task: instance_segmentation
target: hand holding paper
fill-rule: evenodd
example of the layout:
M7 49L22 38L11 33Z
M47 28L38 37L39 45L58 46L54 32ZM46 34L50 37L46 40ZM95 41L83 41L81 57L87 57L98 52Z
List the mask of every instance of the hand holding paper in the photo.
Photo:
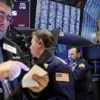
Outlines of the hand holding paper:
M47 78L45 79L47 80L43 79L43 76L47 74L47 72L39 66L38 65L34 65L28 73L26 74L25 75L22 80L22 86L23 88L30 87L37 87L42 84L41 83L41 81L45 81L43 82L42 83L45 85L47 85L48 81L50 80ZM33 78L32 78L34 74L35 76L35 74L39 76L40 76L41 80L35 80L37 81L33 80ZM46 80L47 82L45 82ZM45 83L46 84L44 84L44 83Z

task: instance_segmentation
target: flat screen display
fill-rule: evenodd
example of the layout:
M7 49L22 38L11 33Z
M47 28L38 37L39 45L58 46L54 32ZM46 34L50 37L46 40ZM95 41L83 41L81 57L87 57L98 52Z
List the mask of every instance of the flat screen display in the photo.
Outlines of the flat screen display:
M85 0L50 0L53 1L58 2L69 5L80 8L82 8L83 4Z
M100 46L96 46L92 47L86 47L82 49L83 51L83 55L85 59L100 59Z
M36 14L35 21L35 28L40 29L46 29L50 30L60 27L60 32L62 32L70 34L79 34L80 17L80 8L76 8L71 6L60 3L54 2L55 1L45 0L37 0Z
M98 25L97 27L98 20L100 17L100 0L87 0L84 10L83 15L82 30L82 34L81 32L82 36L83 36L89 39L90 41L95 42L96 42L96 35L97 29Z
M14 20L12 24L10 25L16 28L30 28L30 0L13 0L14 7L12 11L12 16Z
M67 62L68 55L67 51L67 47L66 44L58 44L56 52L56 56L62 59Z

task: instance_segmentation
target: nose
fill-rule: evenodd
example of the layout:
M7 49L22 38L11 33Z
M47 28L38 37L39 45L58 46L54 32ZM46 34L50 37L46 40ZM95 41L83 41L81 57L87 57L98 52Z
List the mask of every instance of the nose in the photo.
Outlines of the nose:
M4 22L0 21L0 25L3 25L3 23Z
M72 57L68 56L69 59Z
M71 59L71 55L68 55L68 58Z
M30 48L31 51L31 44L29 48Z
M5 21L0 21L0 25L9 24L7 20L3 20Z

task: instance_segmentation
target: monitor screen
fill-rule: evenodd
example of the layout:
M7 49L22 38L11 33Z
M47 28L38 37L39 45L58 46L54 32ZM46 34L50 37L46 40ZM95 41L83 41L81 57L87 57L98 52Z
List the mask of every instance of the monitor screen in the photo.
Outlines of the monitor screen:
M14 22L10 25L16 28L30 28L30 0L13 0L14 7L12 11L12 16L14 20Z
M82 8L83 6L83 2L84 4L85 0L50 0L53 1L58 2L69 5L76 7Z
M60 27L60 32L62 32L70 34L79 34L80 17L80 8L76 8L68 5L63 4L48 0L37 0L36 14L35 21L35 28L40 29L46 29L50 30Z
M56 52L56 56L62 59L67 62L68 55L67 51L67 47L66 44L58 44Z
M100 0L87 0L84 10L83 15L82 30L82 34L81 32L82 36L83 36L89 39L90 41L95 42L96 42L96 38L97 26L98 20L100 17Z
M88 47L82 48L84 58L87 59L100 59L100 46L95 46L93 47Z

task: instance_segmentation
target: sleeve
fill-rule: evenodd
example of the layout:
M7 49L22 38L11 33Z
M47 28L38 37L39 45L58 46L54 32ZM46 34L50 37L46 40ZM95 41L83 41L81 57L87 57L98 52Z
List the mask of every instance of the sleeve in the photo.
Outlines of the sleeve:
M78 63L76 68L73 72L73 75L76 82L76 80L80 80L84 77L85 77L89 69L89 65L88 62L83 59L84 60L79 61L79 63Z
M23 90L22 88L23 92L28 100L32 100L38 98L40 94L41 93L37 93L33 92L27 88L23 88Z
M62 63L60 64L59 64L53 67L57 67L56 68L53 78L53 84L55 92L56 95L55 95L47 100L75 100L74 95L74 84L73 80L74 82L73 77L71 71L67 65Z

